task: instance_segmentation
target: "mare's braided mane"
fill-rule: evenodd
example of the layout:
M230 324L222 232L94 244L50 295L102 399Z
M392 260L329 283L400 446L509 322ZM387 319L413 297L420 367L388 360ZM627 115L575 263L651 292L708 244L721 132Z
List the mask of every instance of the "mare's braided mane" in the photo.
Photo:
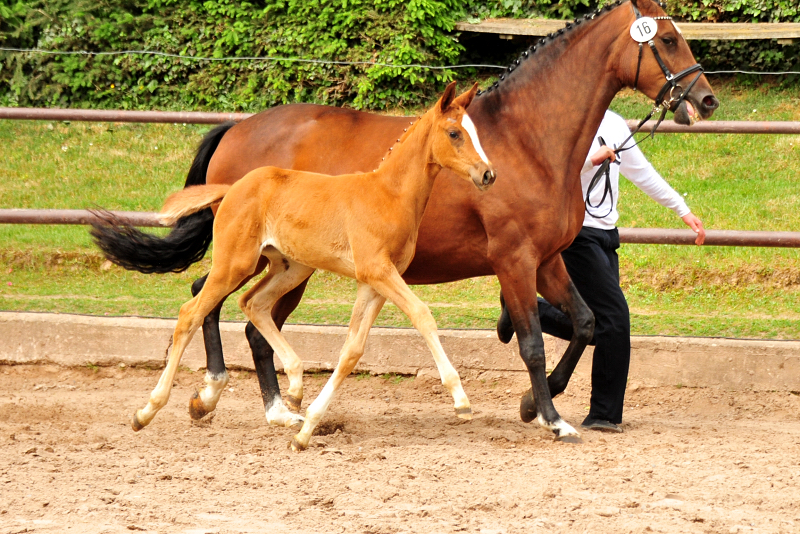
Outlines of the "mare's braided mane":
M599 8L594 11L583 16L575 18L574 21L566 23L565 27L547 35L546 37L540 39L523 52L520 56L509 65L504 73L499 76L499 79L485 90L479 90L476 96L487 94L499 88L501 82L507 79L512 72L525 60L535 53L539 49L547 43L577 27L583 22L592 20L605 12L613 9L622 4L624 0L616 0L616 1ZM662 8L666 5L662 2L658 2Z

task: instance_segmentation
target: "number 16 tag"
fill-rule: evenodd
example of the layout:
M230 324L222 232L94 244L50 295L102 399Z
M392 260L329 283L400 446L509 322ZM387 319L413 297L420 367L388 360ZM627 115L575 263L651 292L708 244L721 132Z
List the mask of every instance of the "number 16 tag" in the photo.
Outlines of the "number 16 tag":
M650 17L641 17L633 23L630 29L630 35L636 42L643 43L649 41L657 34L657 21Z

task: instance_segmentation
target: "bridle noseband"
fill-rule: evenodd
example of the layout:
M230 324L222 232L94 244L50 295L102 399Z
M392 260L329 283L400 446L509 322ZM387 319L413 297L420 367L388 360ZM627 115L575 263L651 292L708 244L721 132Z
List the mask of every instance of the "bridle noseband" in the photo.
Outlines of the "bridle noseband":
M654 40L650 39L647 43L664 75L666 80L655 100L655 108L663 108L662 114L659 124L663 119L667 110L675 104L680 105L697 82L704 71L703 67L698 63L683 70L673 75L661 57L655 45ZM643 43L640 41L636 74L633 89L637 90L639 74L643 55ZM694 73L697 73L685 90L678 82ZM637 20L641 19L642 15L637 6L631 4ZM672 20L672 16L651 17L655 20ZM664 100L668 94L670 100ZM676 97L675 90L680 90Z

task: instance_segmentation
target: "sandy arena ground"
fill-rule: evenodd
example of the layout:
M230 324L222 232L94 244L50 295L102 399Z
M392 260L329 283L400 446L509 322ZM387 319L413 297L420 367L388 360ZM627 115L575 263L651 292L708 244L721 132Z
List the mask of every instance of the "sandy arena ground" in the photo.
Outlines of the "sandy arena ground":
M672 533L800 532L800 396L786 392L751 393L706 389L629 387L624 435L585 432L583 445L555 443L548 432L518 420L518 398L526 388L525 377L485 373L466 377L464 386L476 413L473 422L462 422L452 414L452 399L433 380L353 376L346 381L309 450L299 454L286 450L293 431L266 426L254 374L236 371L211 421L191 423L186 408L191 392L202 383L203 374L184 371L178 375L170 404L139 434L130 430L131 413L143 406L160 372L140 369L70 369L40 366L0 366L0 533L46 532L283 533L319 532L350 533L583 533L667 532ZM555 404L567 421L578 425L587 411L588 383L577 378ZM328 375L306 375L306 403L318 392Z

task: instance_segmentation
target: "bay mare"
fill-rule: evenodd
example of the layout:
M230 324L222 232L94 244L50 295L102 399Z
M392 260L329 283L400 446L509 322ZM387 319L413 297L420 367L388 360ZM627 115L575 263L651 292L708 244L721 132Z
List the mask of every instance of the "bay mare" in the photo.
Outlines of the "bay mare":
M346 341L337 366L322 392L309 408L303 426L290 445L296 450L305 449L315 428L344 378L351 373L364 351L368 332L387 298L405 312L430 347L444 384L453 396L457 416L470 420L472 412L458 375L444 353L430 309L415 296L401 277L414 255L418 229L437 175L445 167L483 192L495 182L496 173L481 147L471 120L465 111L477 92L477 85L457 98L453 81L434 107L423 116L396 142L392 156L373 172L336 176L270 167L259 167L234 184L197 185L170 195L162 210L162 221L172 225L177 219L218 204L213 234L215 241L210 272L201 292L181 307L166 368L145 407L134 414L131 426L137 431L146 426L167 402L182 353L209 313L268 263L268 273L238 299L240 307L277 352L295 389L302 389L303 364L274 323L271 312L276 301L312 275L319 268L358 280L358 292ZM216 395L201 402L215 405L227 382L227 374L210 384ZM299 422L300 417L286 410L280 414L280 424Z
M487 275L497 275L533 388L522 397L521 414L528 421L534 413L540 425L554 431L556 438L575 442L579 434L559 416L551 398L563 391L593 331L593 316L571 283L560 255L579 232L585 215L579 175L594 135L609 104L620 88L634 87L654 99L665 84L665 75L651 50L631 39L630 28L640 14L659 18L653 45L665 67L674 73L696 64L686 41L659 5L651 0L632 0L612 5L581 18L522 53L494 85L477 97L469 109L485 149L503 179L483 196L445 171L436 182L419 231L416 254L403 277L410 284L434 284ZM333 174L373 170L408 125L409 119L316 105L300 104L274 107L235 125L223 125L210 132L200 145L186 184L234 183L254 168L267 165ZM123 267L148 272L181 270L202 257L210 241L212 213L205 211L186 218L164 239L122 226L96 226L92 233L108 257ZM547 377L545 354L537 307L537 292L567 314L574 324L574 336L554 371ZM274 369L273 351L256 329L248 323L247 332L267 411L282 401ZM676 122L685 124L710 117L719 104L702 74L681 102L670 105ZM210 377L225 373L218 328L219 307L208 316L203 326ZM300 301L305 287L304 282L278 302L271 312L279 328ZM286 398L290 407L298 410L301 398ZM193 285L194 293L202 286L203 278Z

